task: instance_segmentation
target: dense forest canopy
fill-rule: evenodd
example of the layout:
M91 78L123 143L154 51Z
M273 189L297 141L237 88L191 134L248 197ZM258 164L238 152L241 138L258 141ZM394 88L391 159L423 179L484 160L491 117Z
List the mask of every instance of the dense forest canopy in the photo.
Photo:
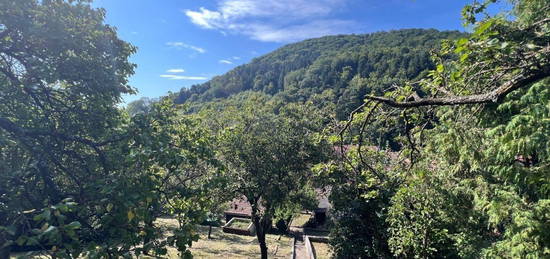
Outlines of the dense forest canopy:
M203 84L182 89L179 93L174 94L174 102L179 103L191 102L202 103L228 97L246 91L254 91L272 95L286 103L312 101L319 107L328 106L339 119L345 119L351 111L361 104L366 94L381 94L394 84L400 84L418 77L429 69L435 68L430 57L430 51L438 47L442 39L455 39L466 35L457 31L441 32L436 30L408 29L362 35L351 35L329 36L288 45L236 68Z
M462 17L472 33L414 29L359 35L329 36L288 45L207 82L158 99L143 99L120 108L121 95L136 92L127 82L136 66L127 60L137 49L117 36L116 29L104 23L105 10L91 8L90 1L38 0L0 1L0 258L8 258L13 250L31 250L57 258L126 258L147 255L161 256L176 248L180 257L192 258L191 245L198 239L197 224L218 220L226 202L245 196L251 208L251 217L262 258L269 257L266 236L276 220L284 233L296 212L315 207L316 190L330 190L330 246L334 258L550 258L550 5L547 0L512 0L510 12L491 16L485 10L497 1L489 0L465 6ZM177 227L168 234L157 222L162 215L177 220Z

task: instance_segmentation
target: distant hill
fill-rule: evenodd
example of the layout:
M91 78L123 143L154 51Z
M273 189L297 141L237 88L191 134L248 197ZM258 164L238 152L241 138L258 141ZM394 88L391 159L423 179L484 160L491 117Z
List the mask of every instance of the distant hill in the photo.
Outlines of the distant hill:
M361 103L365 94L372 93L380 94L391 85L416 78L427 70L433 68L429 52L438 47L442 39L456 39L466 34L456 31L439 31L431 29L405 29L401 30L360 35L345 35L321 37L287 45L263 56L253 59L250 63L239 66L223 75L215 77L208 82L183 89L172 96L176 103L205 103L221 98L226 98L247 91L254 91L266 93L287 102L298 102L311 101L322 107L331 106L339 120L345 118L347 114Z

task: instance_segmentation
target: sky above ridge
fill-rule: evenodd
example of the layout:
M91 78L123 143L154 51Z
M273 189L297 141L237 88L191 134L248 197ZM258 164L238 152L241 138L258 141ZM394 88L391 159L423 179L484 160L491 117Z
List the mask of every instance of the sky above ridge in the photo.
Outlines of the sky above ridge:
M220 75L239 65L247 63L254 58L270 52L286 44L309 38L339 34L358 34L407 28L433 28L443 30L462 30L460 15L462 7L472 1L460 0L199 0L96 0L93 5L97 7L105 8L107 12L106 23L117 27L120 38L138 47L138 51L130 60L138 65L135 75L130 78L130 84L139 90L138 94L124 97L125 103L143 97L157 97L178 91L182 88L205 82L216 75Z

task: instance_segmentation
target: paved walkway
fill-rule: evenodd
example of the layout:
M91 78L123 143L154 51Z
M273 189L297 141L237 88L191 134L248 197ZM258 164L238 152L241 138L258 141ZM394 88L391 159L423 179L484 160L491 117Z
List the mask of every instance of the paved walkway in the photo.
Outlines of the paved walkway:
M309 259L307 255L307 252L303 238L303 233L301 234L296 236L296 240L294 248L295 254L295 259Z

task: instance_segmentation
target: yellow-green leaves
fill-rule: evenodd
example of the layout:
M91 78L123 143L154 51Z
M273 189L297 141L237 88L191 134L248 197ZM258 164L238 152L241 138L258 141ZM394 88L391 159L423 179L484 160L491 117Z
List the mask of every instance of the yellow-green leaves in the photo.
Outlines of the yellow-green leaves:
M486 32L492 25L493 27L494 21L495 20L487 20L489 21L481 22L476 28L474 32L475 37L476 36L480 36Z
M436 71L439 73L443 73L444 71L444 65L442 64L438 64L436 67Z

